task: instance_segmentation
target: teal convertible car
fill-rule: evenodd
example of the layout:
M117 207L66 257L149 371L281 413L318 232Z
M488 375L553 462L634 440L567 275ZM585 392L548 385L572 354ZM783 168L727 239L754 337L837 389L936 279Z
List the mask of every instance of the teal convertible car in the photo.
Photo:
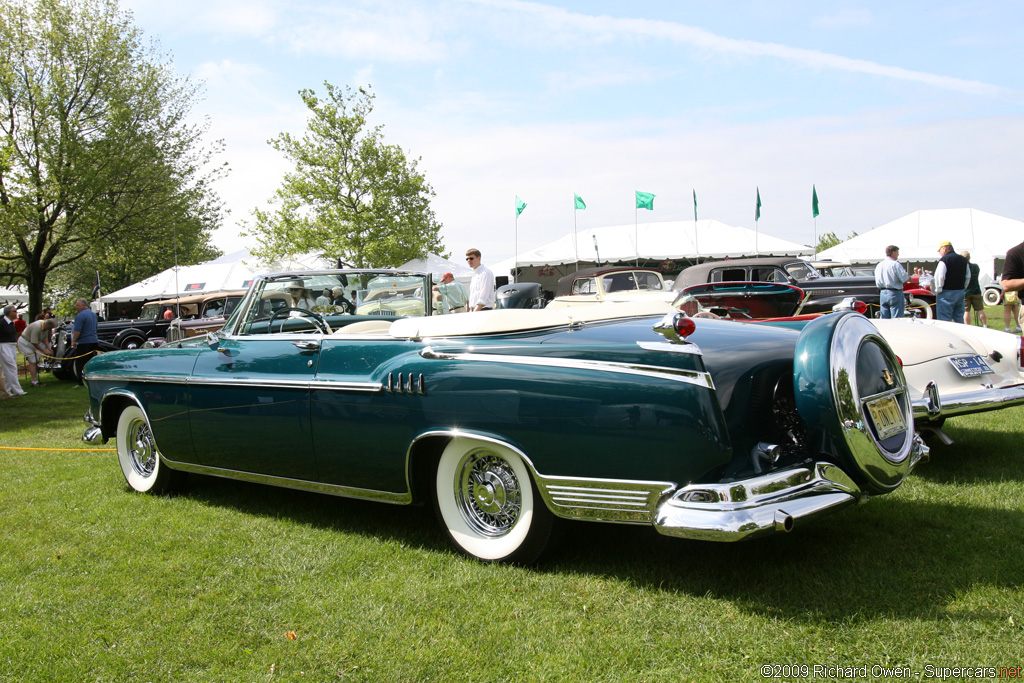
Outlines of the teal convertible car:
M431 505L457 550L485 561L533 562L551 545L555 526L571 519L649 525L670 536L722 542L789 530L809 519L896 488L928 450L914 431L912 407L899 361L866 318L853 312L822 316L801 330L692 318L660 301L554 309L516 309L432 316L430 275L395 271L325 270L258 277L221 331L155 348L101 354L85 367L91 403L85 440L115 438L120 467L132 490L159 493L179 487L188 472L391 503ZM309 290L373 291L372 283L397 283L386 307L318 312L277 304L298 279Z

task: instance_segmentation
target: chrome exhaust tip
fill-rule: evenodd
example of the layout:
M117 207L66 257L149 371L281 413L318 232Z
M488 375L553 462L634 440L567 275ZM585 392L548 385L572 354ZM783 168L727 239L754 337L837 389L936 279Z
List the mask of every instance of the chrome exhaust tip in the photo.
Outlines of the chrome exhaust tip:
M785 533L792 531L794 524L794 518L789 514L782 510L776 510L774 517L774 527L775 531Z

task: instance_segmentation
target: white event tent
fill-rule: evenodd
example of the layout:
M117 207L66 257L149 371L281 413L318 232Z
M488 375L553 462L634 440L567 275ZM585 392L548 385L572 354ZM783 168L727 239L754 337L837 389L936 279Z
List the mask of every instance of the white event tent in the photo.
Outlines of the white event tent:
M432 253L428 253L425 257L413 259L401 265L398 269L431 273L435 282L440 280L442 275L450 271L458 282L468 285L473 278L473 269L462 263L454 262Z
M886 245L894 244L900 248L900 262L922 265L932 271L939 258L937 252L940 242L950 241L957 253L967 249L971 254L971 261L980 265L980 278L983 284L990 282L1001 270L1006 251L1024 240L1024 222L973 209L943 209L939 210L919 210L878 227L818 254L818 258L857 264L874 264L884 258Z
M333 263L316 255L303 255L269 263L261 263L245 249L204 263L168 269L156 275L117 291L100 297L100 302L104 304L117 302L148 301L207 293L245 289L256 275L261 273L333 267Z
M23 286L17 285L11 288L0 287L0 304L10 304L27 303L29 299L27 291Z
M812 248L742 227L732 226L713 219L696 221L672 221L592 228L569 233L554 241L531 250L520 253L517 260L519 266L564 265L578 261L623 262L638 258L643 260L684 259L716 259L745 256L791 256L814 253Z
M697 221L673 221L632 224L585 229L569 233L542 246L519 253L517 258L495 264L492 269L503 274L516 266L520 267L568 265L578 262L595 263L622 263L642 260L718 259L757 256L793 256L813 254L813 248L743 227L729 225L713 219L704 219Z

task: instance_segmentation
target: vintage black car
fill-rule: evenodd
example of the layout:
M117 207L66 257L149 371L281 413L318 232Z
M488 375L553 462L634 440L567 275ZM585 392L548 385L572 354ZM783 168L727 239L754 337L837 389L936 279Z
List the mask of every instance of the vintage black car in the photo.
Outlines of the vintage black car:
M680 291L696 284L723 282L773 282L796 286L805 292L805 298L799 312L803 314L831 312L832 308L852 296L868 305L868 315L874 317L879 309L880 293L873 277L823 277L809 262L793 257L759 257L719 261L711 261L685 268L674 281L673 290ZM906 292L908 310L911 316L932 317L930 305L935 302L919 297L913 292Z

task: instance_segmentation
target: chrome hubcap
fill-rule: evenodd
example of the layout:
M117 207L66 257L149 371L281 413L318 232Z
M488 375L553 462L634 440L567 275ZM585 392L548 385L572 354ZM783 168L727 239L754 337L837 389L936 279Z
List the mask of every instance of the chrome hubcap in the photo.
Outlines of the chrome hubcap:
M514 527L521 513L522 501L519 481L508 462L495 454L484 451L469 453L462 461L457 472L456 493L458 507L464 519L474 530L483 535L495 537L504 535Z
M144 420L134 420L129 427L127 435L127 443L129 459L134 470L142 476L147 477L153 474L156 467L157 452L149 427Z

